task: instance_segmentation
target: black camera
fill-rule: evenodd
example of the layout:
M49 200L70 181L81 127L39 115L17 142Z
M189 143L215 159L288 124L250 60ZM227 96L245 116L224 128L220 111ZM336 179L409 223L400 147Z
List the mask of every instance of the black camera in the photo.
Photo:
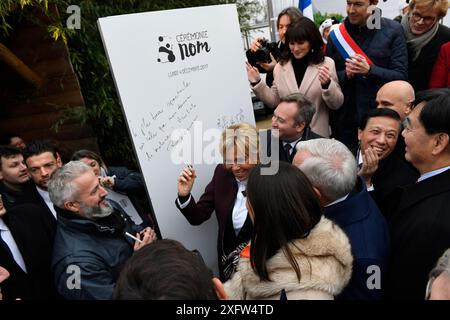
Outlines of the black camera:
M276 59L280 54L279 49L276 42L270 42L266 39L265 39L258 40L262 46L261 48L257 50L254 54L254 58L256 62L264 63L268 62L267 63L271 62L270 54L272 54Z

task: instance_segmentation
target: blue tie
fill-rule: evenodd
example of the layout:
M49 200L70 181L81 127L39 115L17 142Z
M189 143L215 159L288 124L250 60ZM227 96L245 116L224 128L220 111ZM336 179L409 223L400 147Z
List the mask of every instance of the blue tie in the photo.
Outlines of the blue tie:
M286 159L289 160L290 160L291 153L290 152L291 148L292 148L291 144L288 143L284 145L285 155L286 153Z

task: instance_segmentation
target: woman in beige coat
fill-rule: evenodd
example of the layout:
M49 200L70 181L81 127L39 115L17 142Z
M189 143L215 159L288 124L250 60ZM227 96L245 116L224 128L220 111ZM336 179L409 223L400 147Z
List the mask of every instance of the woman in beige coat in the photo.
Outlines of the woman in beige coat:
M290 25L285 35L285 43L289 45L289 50L282 53L281 57L274 70L274 81L272 87L268 87L261 79L258 70L247 63L248 78L257 97L269 107L274 108L279 104L280 98L293 93L299 93L303 94L312 100L316 107L316 112L311 123L311 130L324 137L330 137L328 109L337 110L343 103L344 97L338 82L334 61L328 57L324 57L322 48L323 42L320 33L314 23L309 19L304 17L294 24Z
M230 280L225 283L225 290L229 299L280 299L282 292L286 294L287 300L302 299L332 299L343 290L351 276L353 260L349 241L344 232L331 221L322 216L322 208L308 179L299 169L285 162L280 162L278 172L273 175L261 174L261 165L256 166L251 172L247 184L247 202L248 212L254 223L251 244L242 251L236 271Z

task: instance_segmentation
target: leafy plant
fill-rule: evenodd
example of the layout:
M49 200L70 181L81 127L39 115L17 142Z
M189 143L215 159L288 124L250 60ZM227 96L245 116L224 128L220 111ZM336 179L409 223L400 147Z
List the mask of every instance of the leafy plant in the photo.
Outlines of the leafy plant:
M27 19L33 19L32 12L26 8L38 7L47 14L51 22L47 27L50 36L55 40L62 39L68 46L73 67L79 80L86 107L69 109L64 112L59 120L52 128L56 131L66 120L74 118L83 123L88 123L93 127L104 158L110 164L120 164L135 167L136 161L124 118L103 46L97 25L98 18L106 16L180 8L232 3L236 2L242 28L246 27L252 15L262 8L257 0L163 0L116 0L104 1L82 0L77 3L80 9L81 17L81 30L73 30L66 27L65 22L69 15L65 10L76 1L63 0L0 0L0 28L6 35L11 28L7 18L13 14L23 16ZM50 3L56 4L59 12L59 17L53 16L48 8Z
M337 20L341 22L344 20L344 16L342 14L336 13L322 13L318 11L314 13L314 20L315 24L319 27L322 23L324 21L329 18L333 17L337 19Z

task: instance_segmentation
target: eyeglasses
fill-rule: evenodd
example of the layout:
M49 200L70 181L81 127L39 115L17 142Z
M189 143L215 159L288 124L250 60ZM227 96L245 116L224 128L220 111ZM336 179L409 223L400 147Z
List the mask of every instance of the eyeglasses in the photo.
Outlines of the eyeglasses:
M417 21L415 22L420 22L418 21L423 20L424 23L429 24L435 22L437 19L437 17L427 16L423 16L420 14L416 12L412 12L411 17L412 15L413 20Z

